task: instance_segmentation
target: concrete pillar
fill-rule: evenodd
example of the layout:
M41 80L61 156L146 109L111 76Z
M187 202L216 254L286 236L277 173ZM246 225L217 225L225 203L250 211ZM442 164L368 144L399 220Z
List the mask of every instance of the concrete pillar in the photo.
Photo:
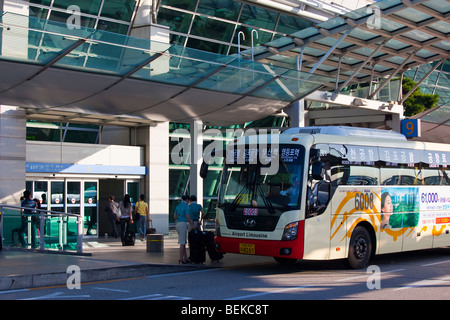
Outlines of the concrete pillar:
M169 122L140 128L138 129L137 140L139 145L145 145L146 153L146 166L148 170L145 183L146 197L149 203L149 209L153 224L159 234L168 234L169 230L169 126ZM153 5L152 0L142 0L139 4L133 24L131 27L130 36L151 40L150 49L156 51L163 51L167 49L170 40L169 27L154 24L152 20L152 15ZM150 71L152 75L164 73L167 73L169 69L169 57L160 57L153 63ZM125 58L132 62L135 57L131 55Z
M149 212L154 226L159 234L168 234L169 230L169 140L169 122L139 128L137 132L137 144L145 145L145 164L147 168L147 174L145 180L145 190L146 199L149 204Z
M190 195L195 195L197 198L197 203L203 205L203 180L199 175L203 157L203 125L202 121L196 121L191 122L190 131L191 154L190 169Z
M0 105L0 203L12 205L20 205L20 198L25 189L26 173L26 116L24 111L12 106Z
M153 22L152 16L153 10L152 0L143 0L140 4L138 9L130 32L130 36L148 39L163 44L168 44L170 39L170 28L166 26L159 25ZM152 44L152 49L156 49L153 46ZM168 46L163 46L164 48Z
M302 99L292 104L292 106L284 110L289 116L291 120L291 127L304 127L305 125L305 103L304 99Z

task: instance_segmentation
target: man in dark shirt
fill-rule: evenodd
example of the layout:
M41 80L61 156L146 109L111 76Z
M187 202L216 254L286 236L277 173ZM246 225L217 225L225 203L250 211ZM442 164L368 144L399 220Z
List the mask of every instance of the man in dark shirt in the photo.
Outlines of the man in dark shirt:
M21 203L21 207L30 209L22 209L21 222L21 227L19 231L19 240L23 248L27 246L25 239L25 233L27 232L28 224L28 217L33 214L36 214L36 209L35 211L37 205L35 201L31 197L31 191L25 190L23 194L24 198ZM31 242L32 248L36 248L36 223L31 218Z

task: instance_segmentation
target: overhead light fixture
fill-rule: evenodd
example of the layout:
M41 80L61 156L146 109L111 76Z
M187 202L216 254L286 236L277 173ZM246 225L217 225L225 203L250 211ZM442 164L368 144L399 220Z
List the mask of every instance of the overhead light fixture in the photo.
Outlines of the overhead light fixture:
M304 45L304 41L302 39L295 37L292 39L295 44L299 46L303 46Z
M279 110L275 113L275 117L288 117L288 114L284 112L284 110L282 109L280 110Z
M367 106L368 104L368 102L363 99L359 98L355 98L352 103L353 106Z

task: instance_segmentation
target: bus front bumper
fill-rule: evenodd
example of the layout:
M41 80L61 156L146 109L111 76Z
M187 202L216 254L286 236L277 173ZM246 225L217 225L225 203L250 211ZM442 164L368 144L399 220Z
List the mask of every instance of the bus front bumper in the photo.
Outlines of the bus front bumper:
M251 255L255 255L275 257L294 259L303 259L304 237L304 224L302 220L299 226L297 239L289 241L265 240L240 238L236 238L217 236L215 240L217 250L223 253L234 253Z

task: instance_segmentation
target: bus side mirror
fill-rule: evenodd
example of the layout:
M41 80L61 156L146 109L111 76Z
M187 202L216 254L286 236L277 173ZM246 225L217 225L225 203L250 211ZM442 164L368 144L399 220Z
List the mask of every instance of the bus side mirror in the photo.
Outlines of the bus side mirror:
M311 169L312 177L315 180L323 180L324 177L323 172L323 162L319 161L318 162L314 162Z
M315 161L319 160L320 156L320 151L321 150L317 149L312 148L310 151L310 158L312 162L317 162Z
M204 160L201 165L199 174L202 179L205 179L206 178L208 173L208 168L209 166Z

